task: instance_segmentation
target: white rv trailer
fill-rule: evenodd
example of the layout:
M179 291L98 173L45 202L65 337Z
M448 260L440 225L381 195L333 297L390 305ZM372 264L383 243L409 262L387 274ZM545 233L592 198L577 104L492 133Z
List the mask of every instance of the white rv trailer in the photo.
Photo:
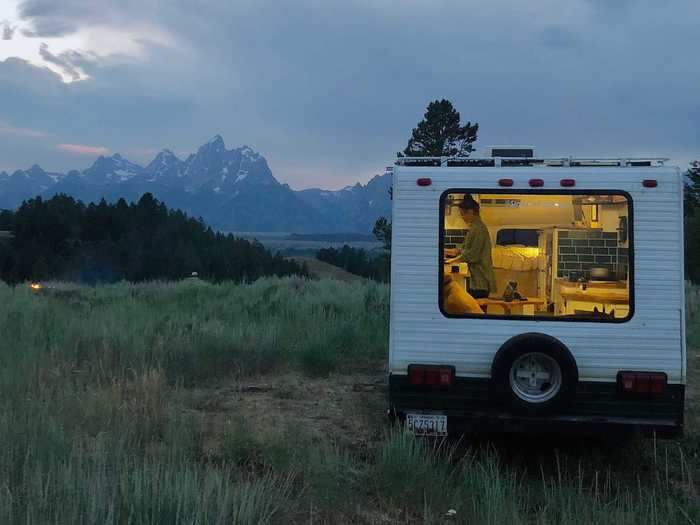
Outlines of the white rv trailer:
M465 431L519 431L594 432L634 428L664 436L682 433L686 367L684 316L683 221L682 179L678 168L664 167L664 159L617 159L537 158L526 154L502 158L401 158L393 169L393 210L389 374L390 412L416 434L442 434ZM475 213L488 232L488 239L471 232ZM491 270L494 278L484 294L484 276ZM491 243L477 255L472 243Z

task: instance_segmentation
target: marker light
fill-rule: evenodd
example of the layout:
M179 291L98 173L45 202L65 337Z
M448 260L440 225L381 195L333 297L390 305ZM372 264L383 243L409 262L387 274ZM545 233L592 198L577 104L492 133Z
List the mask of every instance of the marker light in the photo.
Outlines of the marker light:
M414 386L449 386L454 383L455 375L455 368L450 366L428 365L409 365L408 369L409 383Z
M630 394L638 394L656 396L664 395L667 385L667 374L660 372L642 372L620 371L617 375L618 388L620 392Z

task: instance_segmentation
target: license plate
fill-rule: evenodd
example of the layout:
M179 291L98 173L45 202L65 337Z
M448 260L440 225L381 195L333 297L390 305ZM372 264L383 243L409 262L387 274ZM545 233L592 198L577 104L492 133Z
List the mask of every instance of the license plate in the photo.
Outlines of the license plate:
M447 435L447 416L443 415L421 414L406 414L406 429L416 435L425 436L443 436Z

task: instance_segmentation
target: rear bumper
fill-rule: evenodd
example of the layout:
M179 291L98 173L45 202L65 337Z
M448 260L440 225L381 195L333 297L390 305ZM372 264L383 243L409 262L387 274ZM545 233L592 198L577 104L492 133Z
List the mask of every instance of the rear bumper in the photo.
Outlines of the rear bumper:
M391 375L389 379L389 393L390 415L403 420L406 413L436 413L448 416L448 433L476 432L481 433L496 432L569 433L579 435L634 431L665 437L673 437L683 434L684 385L668 385L666 394L660 398L630 398L617 393L617 383L579 382L573 402L562 411L545 416L531 417L512 413L492 396L489 379L457 378L455 385L449 389L428 391L415 388L408 384L406 376Z

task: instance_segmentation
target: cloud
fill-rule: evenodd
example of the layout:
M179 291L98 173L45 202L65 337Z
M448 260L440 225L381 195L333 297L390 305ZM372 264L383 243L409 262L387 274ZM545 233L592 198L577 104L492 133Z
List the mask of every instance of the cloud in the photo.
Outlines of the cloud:
M86 56L76 51L66 51L56 55L52 54L49 50L47 44L42 42L39 48L39 54L45 61L58 67L64 74L74 81L82 80L86 76L81 70L79 66L86 62Z
M276 176L294 186L342 186L380 171L405 142L431 100L448 97L466 120L480 122L479 148L489 143L532 143L544 154L612 156L629 152L691 157L700 145L700 106L696 86L700 85L699 31L700 1L678 0L672 4L638 0L572 0L563 11L560 0L468 2L449 0L308 0L300 3L289 0L199 0L195 6L189 0L24 0L20 6L20 29L71 36L31 41L33 54L41 41L47 43L51 67L70 80L80 71L89 78L64 85L54 73L16 61L0 62L0 118L33 129L46 129L63 142L101 144L113 151L161 150L192 151L211 134L221 133L231 145L252 143L268 158ZM7 147L0 140L0 156L5 164L28 165L36 161L32 152ZM46 169L73 168L73 159L52 149Z
M103 155L108 155L110 151L108 148L101 146L92 146L80 144L60 144L56 146L57 150L64 152L70 153L76 155L86 155L90 156Z
M579 39L569 30L561 26L548 26L540 32L539 36L541 43L547 47L558 49L569 49L579 46Z
M16 26L12 26L9 21L5 21L0 23L0 27L2 27L2 40L12 40L13 37L16 30Z
M585 0L590 4L597 9L605 11L618 11L625 10L635 3L644 3L639 0Z
M28 0L20 3L18 7L18 13L21 19L29 19L33 21L31 29L26 28L22 30L23 35L29 37L59 37L74 33L78 27L74 19L79 13L75 11L79 6L59 5L59 2L45 2ZM82 2L87 10L89 6L89 2Z
M0 135L12 135L21 137L36 138L45 138L49 135L46 132L38 130L24 128L18 127L13 126L6 122L0 120Z

